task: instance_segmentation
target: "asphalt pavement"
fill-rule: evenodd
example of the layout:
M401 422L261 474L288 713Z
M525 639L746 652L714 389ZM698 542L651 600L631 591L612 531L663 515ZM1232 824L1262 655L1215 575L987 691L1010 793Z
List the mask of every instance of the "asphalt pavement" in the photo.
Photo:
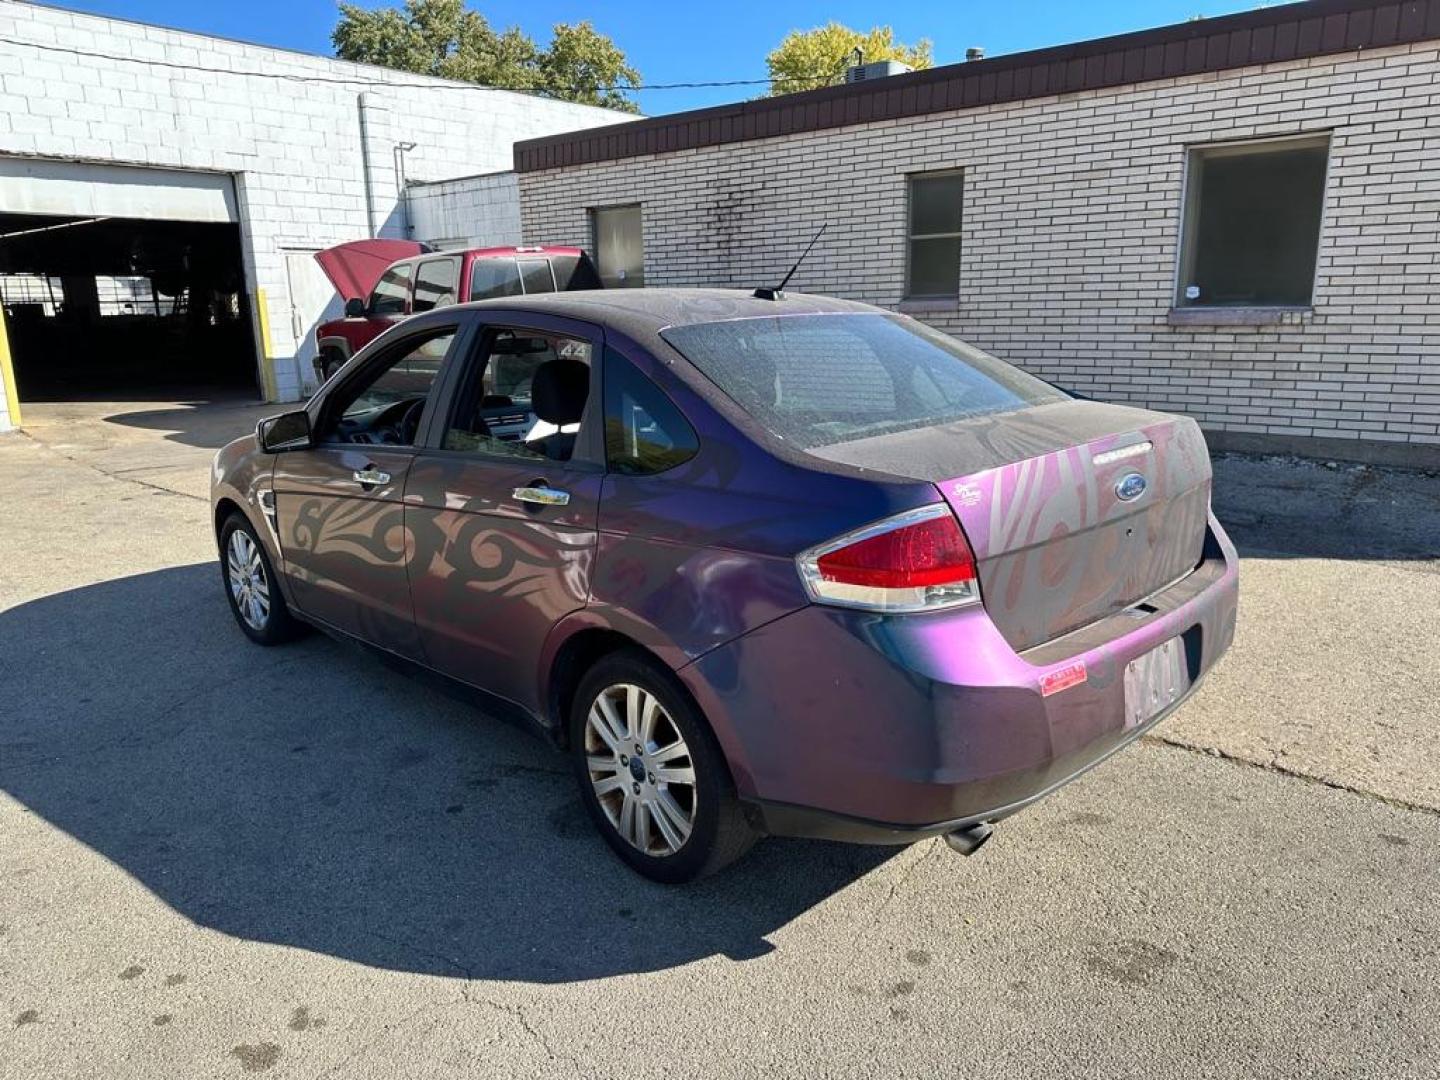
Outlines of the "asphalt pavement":
M978 856L964 860L936 841L901 850L768 840L723 876L685 890L653 886L623 869L590 829L561 760L537 739L421 686L322 636L270 651L248 645L224 607L204 496L209 455L262 412L252 406L152 403L31 407L28 434L0 437L0 1078L597 1076L1086 1077L1433 1077L1440 1073L1440 724L1433 698L1440 683L1440 476L1246 458L1217 460L1216 508L1243 547L1241 624L1235 647L1193 699L1151 737L1002 827Z

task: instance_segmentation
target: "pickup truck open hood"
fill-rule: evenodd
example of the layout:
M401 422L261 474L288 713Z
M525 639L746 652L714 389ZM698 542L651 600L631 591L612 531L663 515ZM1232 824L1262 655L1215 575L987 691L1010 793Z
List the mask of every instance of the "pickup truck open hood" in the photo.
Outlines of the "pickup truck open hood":
M396 261L415 256L430 249L416 241L389 239L369 239L342 244L317 253L314 257L343 301L354 298L367 299L385 270Z

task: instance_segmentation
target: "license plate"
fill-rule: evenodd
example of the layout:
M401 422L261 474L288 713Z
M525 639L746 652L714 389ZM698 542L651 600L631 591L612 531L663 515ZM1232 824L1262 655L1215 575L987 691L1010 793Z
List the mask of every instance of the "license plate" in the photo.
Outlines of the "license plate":
M1124 727L1128 729L1142 725L1175 702L1188 690L1190 683L1183 642L1176 636L1128 664L1125 671L1124 684L1126 714Z

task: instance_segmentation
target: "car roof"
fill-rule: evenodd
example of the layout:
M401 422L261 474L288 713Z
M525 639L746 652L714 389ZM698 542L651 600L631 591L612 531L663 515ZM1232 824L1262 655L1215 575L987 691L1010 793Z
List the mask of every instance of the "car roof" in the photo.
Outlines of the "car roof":
M882 312L877 308L858 302L801 293L787 293L779 300L757 299L751 290L703 288L641 288L545 293L470 302L459 306L483 311L491 309L520 310L601 323L649 346L660 331L672 327L749 318L765 318L800 314Z

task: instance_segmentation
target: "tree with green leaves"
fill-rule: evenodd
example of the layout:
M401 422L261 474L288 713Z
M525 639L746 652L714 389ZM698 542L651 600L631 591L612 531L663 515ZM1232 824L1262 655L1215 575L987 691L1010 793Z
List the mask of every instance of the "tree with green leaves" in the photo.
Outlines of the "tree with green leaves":
M860 49L863 64L892 59L917 69L933 67L932 42L923 38L911 46L895 40L891 26L875 27L865 33L832 21L825 26L805 31L791 31L766 58L768 73L771 82L768 94L772 96L841 83L847 67L854 63L855 49Z
M542 49L517 26L497 32L479 12L467 9L463 0L404 0L404 8L386 7L371 10L354 3L340 3L340 19L331 37L339 58L422 74L529 92L548 97L636 113L639 108L623 88L640 84L641 74L629 65L623 51L587 21L555 24L549 48Z

